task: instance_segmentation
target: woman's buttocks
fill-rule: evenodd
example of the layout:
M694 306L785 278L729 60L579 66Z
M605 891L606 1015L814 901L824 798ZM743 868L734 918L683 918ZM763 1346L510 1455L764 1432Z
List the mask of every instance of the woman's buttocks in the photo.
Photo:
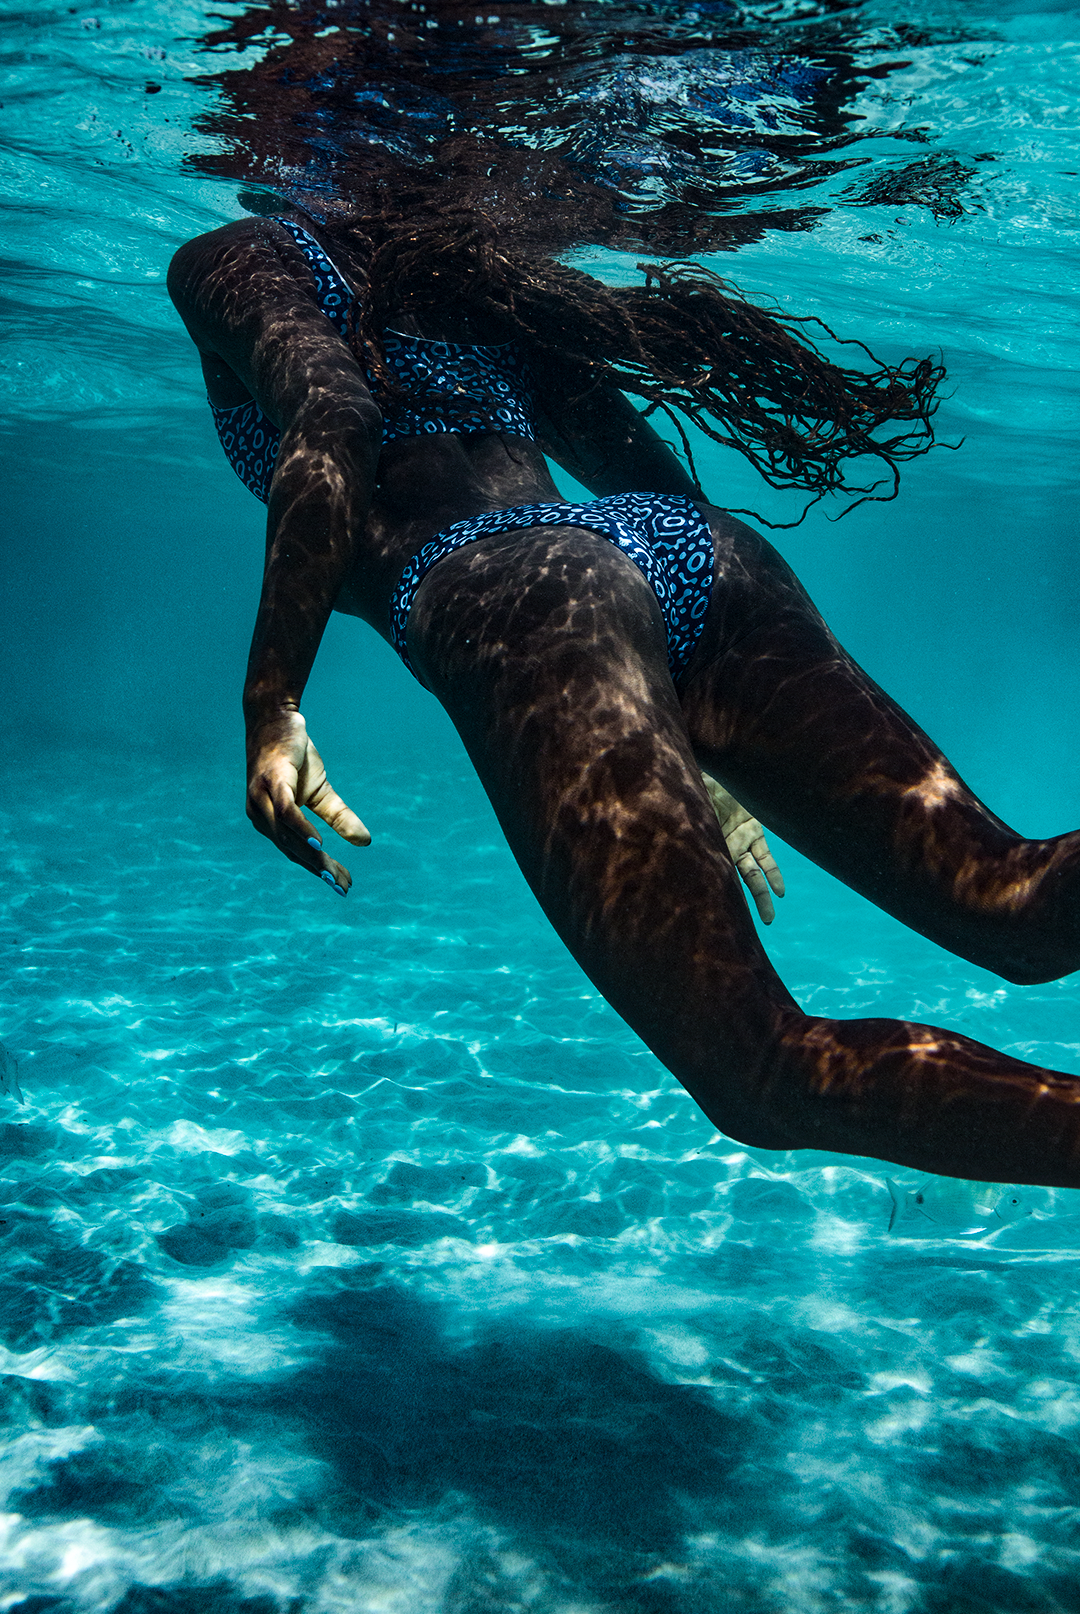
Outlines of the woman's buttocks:
M522 688L535 688L543 666L553 657L552 676L565 682L578 667L584 680L605 682L602 668L624 667L627 638L663 659L665 644L664 623L654 594L638 568L609 541L593 530L566 525L540 525L528 529L482 536L446 555L426 573L416 590L407 625L406 663L428 687L440 692L448 682L479 677L520 678Z

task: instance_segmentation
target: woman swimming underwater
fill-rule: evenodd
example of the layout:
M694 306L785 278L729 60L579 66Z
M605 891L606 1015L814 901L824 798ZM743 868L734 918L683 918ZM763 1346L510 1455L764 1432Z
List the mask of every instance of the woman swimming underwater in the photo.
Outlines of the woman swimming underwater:
M925 362L867 373L840 369L816 353L798 322L765 313L701 270L658 271L644 287L617 292L549 260L511 260L475 219L441 236L409 223L326 228L284 210L280 218L242 220L187 244L173 260L169 288L200 353L222 443L244 481L270 505L265 576L245 690L249 818L287 857L346 892L351 882L300 809L306 806L356 847L369 833L330 787L298 707L330 610L356 614L391 642L455 722L522 870L556 930L592 981L723 1132L754 1147L828 1149L967 1178L1080 1187L1080 1079L1030 1066L954 1033L888 1019L841 1021L804 1015L773 970L756 935L701 769L738 798L726 810L745 864L757 817L832 874L944 948L1021 984L1051 980L1080 966L1080 833L1028 842L977 801L930 739L842 651L785 562L760 535L712 505L624 393L683 412L751 457L773 482L819 493L843 486L843 460L870 451L889 465L926 447L938 371ZM550 479L545 451L595 494L593 504L566 505Z

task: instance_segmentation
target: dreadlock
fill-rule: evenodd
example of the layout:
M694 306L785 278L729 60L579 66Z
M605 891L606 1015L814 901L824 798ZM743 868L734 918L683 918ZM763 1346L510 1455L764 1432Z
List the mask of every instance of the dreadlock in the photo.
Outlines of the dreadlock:
M659 410L675 424L699 489L682 416L715 442L741 453L774 489L800 489L813 495L800 517L826 494L846 495L852 508L868 499L892 499L898 490L899 463L927 451L935 443L932 421L945 368L925 357L887 366L862 343L840 338L820 319L765 310L711 270L693 264L640 263L644 286L613 288L542 253L526 251L499 222L489 191L486 207L444 205L434 218L427 208L405 206L399 193L392 212L351 222L347 236L368 261L368 285L354 318L353 341L363 365L389 395L399 391L382 355L381 334L403 312L429 315L449 305L469 310L520 343L539 378L558 375L565 399L567 379L575 402L607 383L644 401L646 415ZM814 326L838 343L862 349L873 369L844 367L825 355L810 335ZM846 463L867 456L887 469L870 483L848 481Z

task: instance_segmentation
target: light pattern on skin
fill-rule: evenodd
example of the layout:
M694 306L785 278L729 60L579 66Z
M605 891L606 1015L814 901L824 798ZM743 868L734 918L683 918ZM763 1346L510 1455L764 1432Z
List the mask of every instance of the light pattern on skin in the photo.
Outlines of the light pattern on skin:
M958 794L958 783L954 775L948 767L939 762L935 762L924 777L915 784L908 787L906 794L917 797L927 810L946 807Z

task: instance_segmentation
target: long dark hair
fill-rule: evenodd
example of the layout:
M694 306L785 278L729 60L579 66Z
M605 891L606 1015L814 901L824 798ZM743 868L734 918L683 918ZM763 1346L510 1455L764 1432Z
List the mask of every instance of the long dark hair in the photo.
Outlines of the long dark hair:
M820 319L766 310L716 273L691 263L640 263L645 284L628 288L611 287L541 251L559 230L553 207L531 219L510 211L515 187L509 188L505 207L490 187L482 201L418 180L414 195L397 192L378 214L338 221L332 227L368 265L367 284L356 315L353 339L362 363L389 394L396 390L382 354L381 334L404 311L432 314L449 305L469 311L520 344L539 378L558 375L563 401L582 398L606 382L644 401L646 414L663 411L678 430L696 483L683 416L713 440L742 454L773 488L810 492L809 506L832 493L856 503L896 497L900 463L929 450L944 368L928 357L886 365L861 342L840 338ZM814 329L834 342L861 349L870 367L848 367L827 356L813 338ZM875 480L849 481L848 461L870 458L886 473ZM557 423L559 398L551 398L549 412Z

